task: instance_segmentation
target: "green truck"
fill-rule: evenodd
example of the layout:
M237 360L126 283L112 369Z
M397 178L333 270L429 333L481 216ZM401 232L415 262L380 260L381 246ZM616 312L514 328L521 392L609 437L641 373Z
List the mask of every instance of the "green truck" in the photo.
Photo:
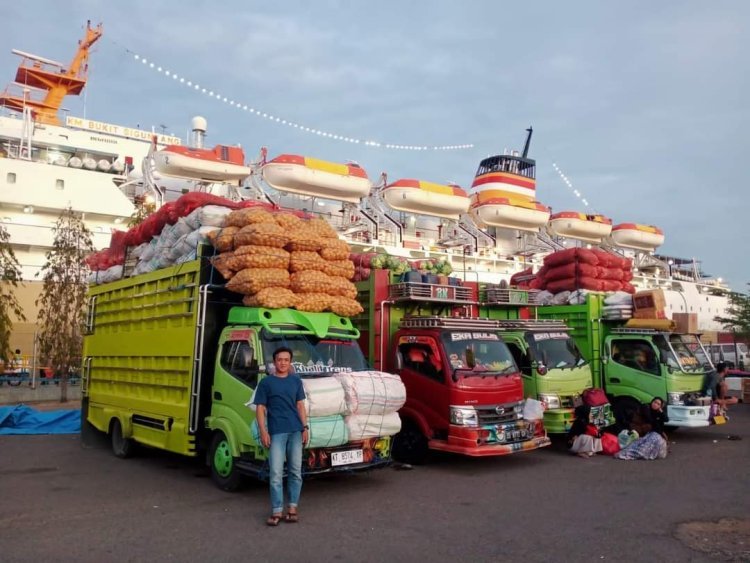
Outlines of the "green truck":
M272 364L272 351L283 344L294 351L294 370L318 377L331 376L339 370L352 371L369 369L357 342L360 335L349 319L330 313L309 313L288 309L250 308L241 305L242 296L225 290L221 278L204 257L176 266L90 288L90 305L84 341L82 391L82 417L85 433L94 429L109 434L114 455L128 458L136 443L189 456L205 455L214 481L223 490L235 490L245 475L267 478L267 451L250 430L256 414L247 405L256 386ZM391 438L380 437L331 447L306 448L303 464L304 474L365 469L389 464Z
M498 320L503 338L521 372L525 396L537 399L545 404L544 425L549 434L566 434L574 421L574 407L586 389L594 387L592 367L580 350L571 334L571 330L562 320L550 319L545 320L532 318L540 309L528 302L529 292L505 288L488 284L483 287L481 293L480 317ZM611 425L616 421L610 404L592 407L589 420L599 428ZM525 305L525 307L508 307L512 305Z
M705 371L712 368L696 335L684 335L654 328L627 328L624 321L607 320L603 318L604 294L588 294L586 303L578 305L554 305L536 308L539 319L564 321L572 330L572 335L590 366L595 386L604 388L612 403L616 418L621 422L627 421L640 404L649 402L655 397L661 397L666 401L670 427L701 427L710 425L710 406L699 396Z

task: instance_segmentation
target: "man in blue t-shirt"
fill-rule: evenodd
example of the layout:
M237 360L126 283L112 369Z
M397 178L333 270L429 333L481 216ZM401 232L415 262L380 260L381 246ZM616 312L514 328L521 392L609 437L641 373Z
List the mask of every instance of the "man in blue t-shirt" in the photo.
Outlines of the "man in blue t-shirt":
M262 379L258 385L253 403L257 406L256 416L262 445L269 449L270 479L270 489L272 512L266 523L271 526L277 526L282 519L288 522L298 522L297 508L302 485L301 467L303 445L307 443L309 428L304 404L305 394L301 379L296 375L290 373L292 352L289 348L282 347L274 350L273 357L275 372ZM283 472L286 459L288 476L287 483L288 492L287 515L283 514L284 497L283 486Z

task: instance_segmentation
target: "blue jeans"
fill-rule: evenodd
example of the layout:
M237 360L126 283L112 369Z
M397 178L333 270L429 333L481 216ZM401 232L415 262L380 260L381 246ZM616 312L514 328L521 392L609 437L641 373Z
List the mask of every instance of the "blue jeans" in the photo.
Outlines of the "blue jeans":
M280 514L283 510L284 502L283 483L284 463L286 458L287 466L287 478L288 506L295 509L298 505L302 484L302 477L301 472L303 445L301 432L272 434L269 454L270 474L270 490L272 510L272 514Z

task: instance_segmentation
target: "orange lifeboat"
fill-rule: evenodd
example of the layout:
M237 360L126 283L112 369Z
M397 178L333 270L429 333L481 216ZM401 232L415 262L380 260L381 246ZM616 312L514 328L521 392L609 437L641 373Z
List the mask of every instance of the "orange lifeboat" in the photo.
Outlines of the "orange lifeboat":
M458 220L460 215L467 212L471 203L467 193L461 187L450 185L444 185L413 179L402 179L385 186L382 193L386 204L394 210Z
M261 172L263 178L268 185L279 191L313 197L356 203L369 194L371 187L371 183L365 170L356 164L341 164L298 155L283 154L264 164Z
M550 216L550 209L539 202L523 199L512 199L505 196L505 192L498 190L486 190L472 195L470 211L473 217L481 224L488 226L529 231L536 231L546 224Z
M564 237L591 242L599 243L612 232L612 220L602 215L596 214L592 215L579 212L569 211L556 213L551 215L548 224L548 229L551 234Z
M241 148L222 145L218 145L211 149L194 148L177 145L169 145L162 149L154 152L153 156L156 170L162 174L177 177L219 182L234 181L240 181L250 175L251 169L244 165L244 153Z
M623 223L612 227L611 239L615 244L622 247L645 251L653 251L664 243L664 235L662 230L654 226L631 223Z

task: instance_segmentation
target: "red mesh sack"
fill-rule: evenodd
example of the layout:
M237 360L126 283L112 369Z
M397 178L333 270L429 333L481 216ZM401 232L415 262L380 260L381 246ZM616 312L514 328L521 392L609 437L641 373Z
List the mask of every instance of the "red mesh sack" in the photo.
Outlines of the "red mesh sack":
M614 292L622 290L622 282L615 280L607 279L599 280L602 287L602 291L609 292Z
M564 265L575 261L576 252L576 248L570 248L552 253L544 258L544 264L550 268L557 266Z
M595 253L591 250L583 248L577 248L575 254L576 260L580 263L588 264L594 266L598 265L599 261Z
M608 268L596 267L599 273L598 278L605 280L613 280L620 281L623 279L624 273L622 269L616 268Z
M544 280L548 282L569 278L575 278L576 274L576 264L572 262L567 264L551 267L549 269L544 276Z
M630 282L633 278L633 274L631 270L623 270L623 276L621 280L623 282Z
M630 294L634 294L636 291L636 289L632 284L628 283L623 283L622 286L621 290L626 292Z
M594 279L599 277L599 273L600 268L594 265L586 263L578 263L576 270L578 276L581 277L594 278Z
M546 283L545 289L552 293L558 293L564 291L573 291L577 289L577 281L575 277L560 279Z

